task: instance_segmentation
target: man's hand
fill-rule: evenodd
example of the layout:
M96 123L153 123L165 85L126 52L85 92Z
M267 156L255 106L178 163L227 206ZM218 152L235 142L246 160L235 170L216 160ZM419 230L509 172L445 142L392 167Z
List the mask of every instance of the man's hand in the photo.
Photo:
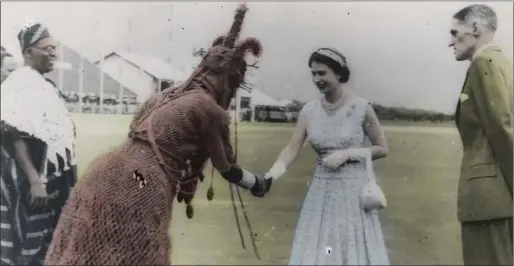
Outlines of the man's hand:
M271 178L266 179L264 175L260 174L255 176L256 181L254 186L250 190L253 196L258 197L264 197L269 191L271 187L273 179Z
M29 199L31 207L34 209L46 206L48 202L48 195L45 186L40 182L33 182L35 183L30 183L31 189L30 187L29 195Z

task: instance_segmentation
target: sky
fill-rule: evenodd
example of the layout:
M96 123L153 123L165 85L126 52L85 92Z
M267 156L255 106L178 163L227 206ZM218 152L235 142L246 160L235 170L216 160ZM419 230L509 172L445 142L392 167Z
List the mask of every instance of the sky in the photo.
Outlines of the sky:
M309 56L316 49L322 47L335 47L347 57L352 74L346 88L374 102L389 106L424 109L450 113L454 111L469 62L456 62L448 45L451 16L460 9L475 2L271 2L247 2L249 9L243 27L242 38L255 37L262 42L264 54L259 61L260 68L255 72L257 87L265 93L277 99L295 99L306 101L319 97L319 93L313 84L307 62ZM235 2L152 2L9 2L1 1L1 44L13 53L18 54L19 50L16 35L23 25L30 21L38 21L47 25L56 38L91 60L98 59L103 54L130 47L132 51L171 59L173 65L184 68L189 64L193 48L208 47L215 38L227 32L232 22L234 12L239 3ZM513 2L484 2L496 10L499 20L499 27L495 40L512 60L513 42Z

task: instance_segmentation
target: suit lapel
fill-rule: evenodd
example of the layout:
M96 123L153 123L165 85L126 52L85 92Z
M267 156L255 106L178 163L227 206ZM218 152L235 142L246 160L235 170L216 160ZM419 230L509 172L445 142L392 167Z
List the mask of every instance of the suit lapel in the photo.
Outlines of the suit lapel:
M455 121L457 126L459 125L460 113L460 109L461 103L460 96L463 93L467 83L469 75L469 68L466 74L466 77L461 90L458 101L455 113Z
M501 52L501 48L497 45L492 44L486 46L482 49L478 51L477 52L473 58L469 68L468 69L464 83L461 91L461 95L464 91L467 83L470 70L471 67L473 62L479 54L492 51L496 51ZM460 95L459 96L459 101L458 101L455 113L455 121L458 127L459 124L460 114L460 108L461 104Z

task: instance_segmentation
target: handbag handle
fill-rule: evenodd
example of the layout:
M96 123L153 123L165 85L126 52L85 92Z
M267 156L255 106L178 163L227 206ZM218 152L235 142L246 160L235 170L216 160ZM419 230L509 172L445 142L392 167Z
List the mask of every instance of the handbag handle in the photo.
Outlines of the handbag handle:
M366 157L365 164L367 175L368 181L375 181L375 179L376 179L374 174L373 167L372 158L371 149L368 149L366 153Z

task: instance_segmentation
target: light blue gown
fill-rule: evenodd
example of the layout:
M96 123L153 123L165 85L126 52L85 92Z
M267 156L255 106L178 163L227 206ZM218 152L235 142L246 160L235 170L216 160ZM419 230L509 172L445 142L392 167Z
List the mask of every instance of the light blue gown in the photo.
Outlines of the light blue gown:
M321 104L321 100L315 100L307 103L302 111L307 119L307 139L318 155L317 166L306 197L303 204L297 225L289 265L390 265L377 211L366 212L361 209L359 198L362 188L368 181L366 174L365 162L348 164L335 170L330 170L320 164L321 159L336 150L365 147L367 138L363 128L364 119L369 101L357 96L352 96L347 103L331 116L326 113Z

